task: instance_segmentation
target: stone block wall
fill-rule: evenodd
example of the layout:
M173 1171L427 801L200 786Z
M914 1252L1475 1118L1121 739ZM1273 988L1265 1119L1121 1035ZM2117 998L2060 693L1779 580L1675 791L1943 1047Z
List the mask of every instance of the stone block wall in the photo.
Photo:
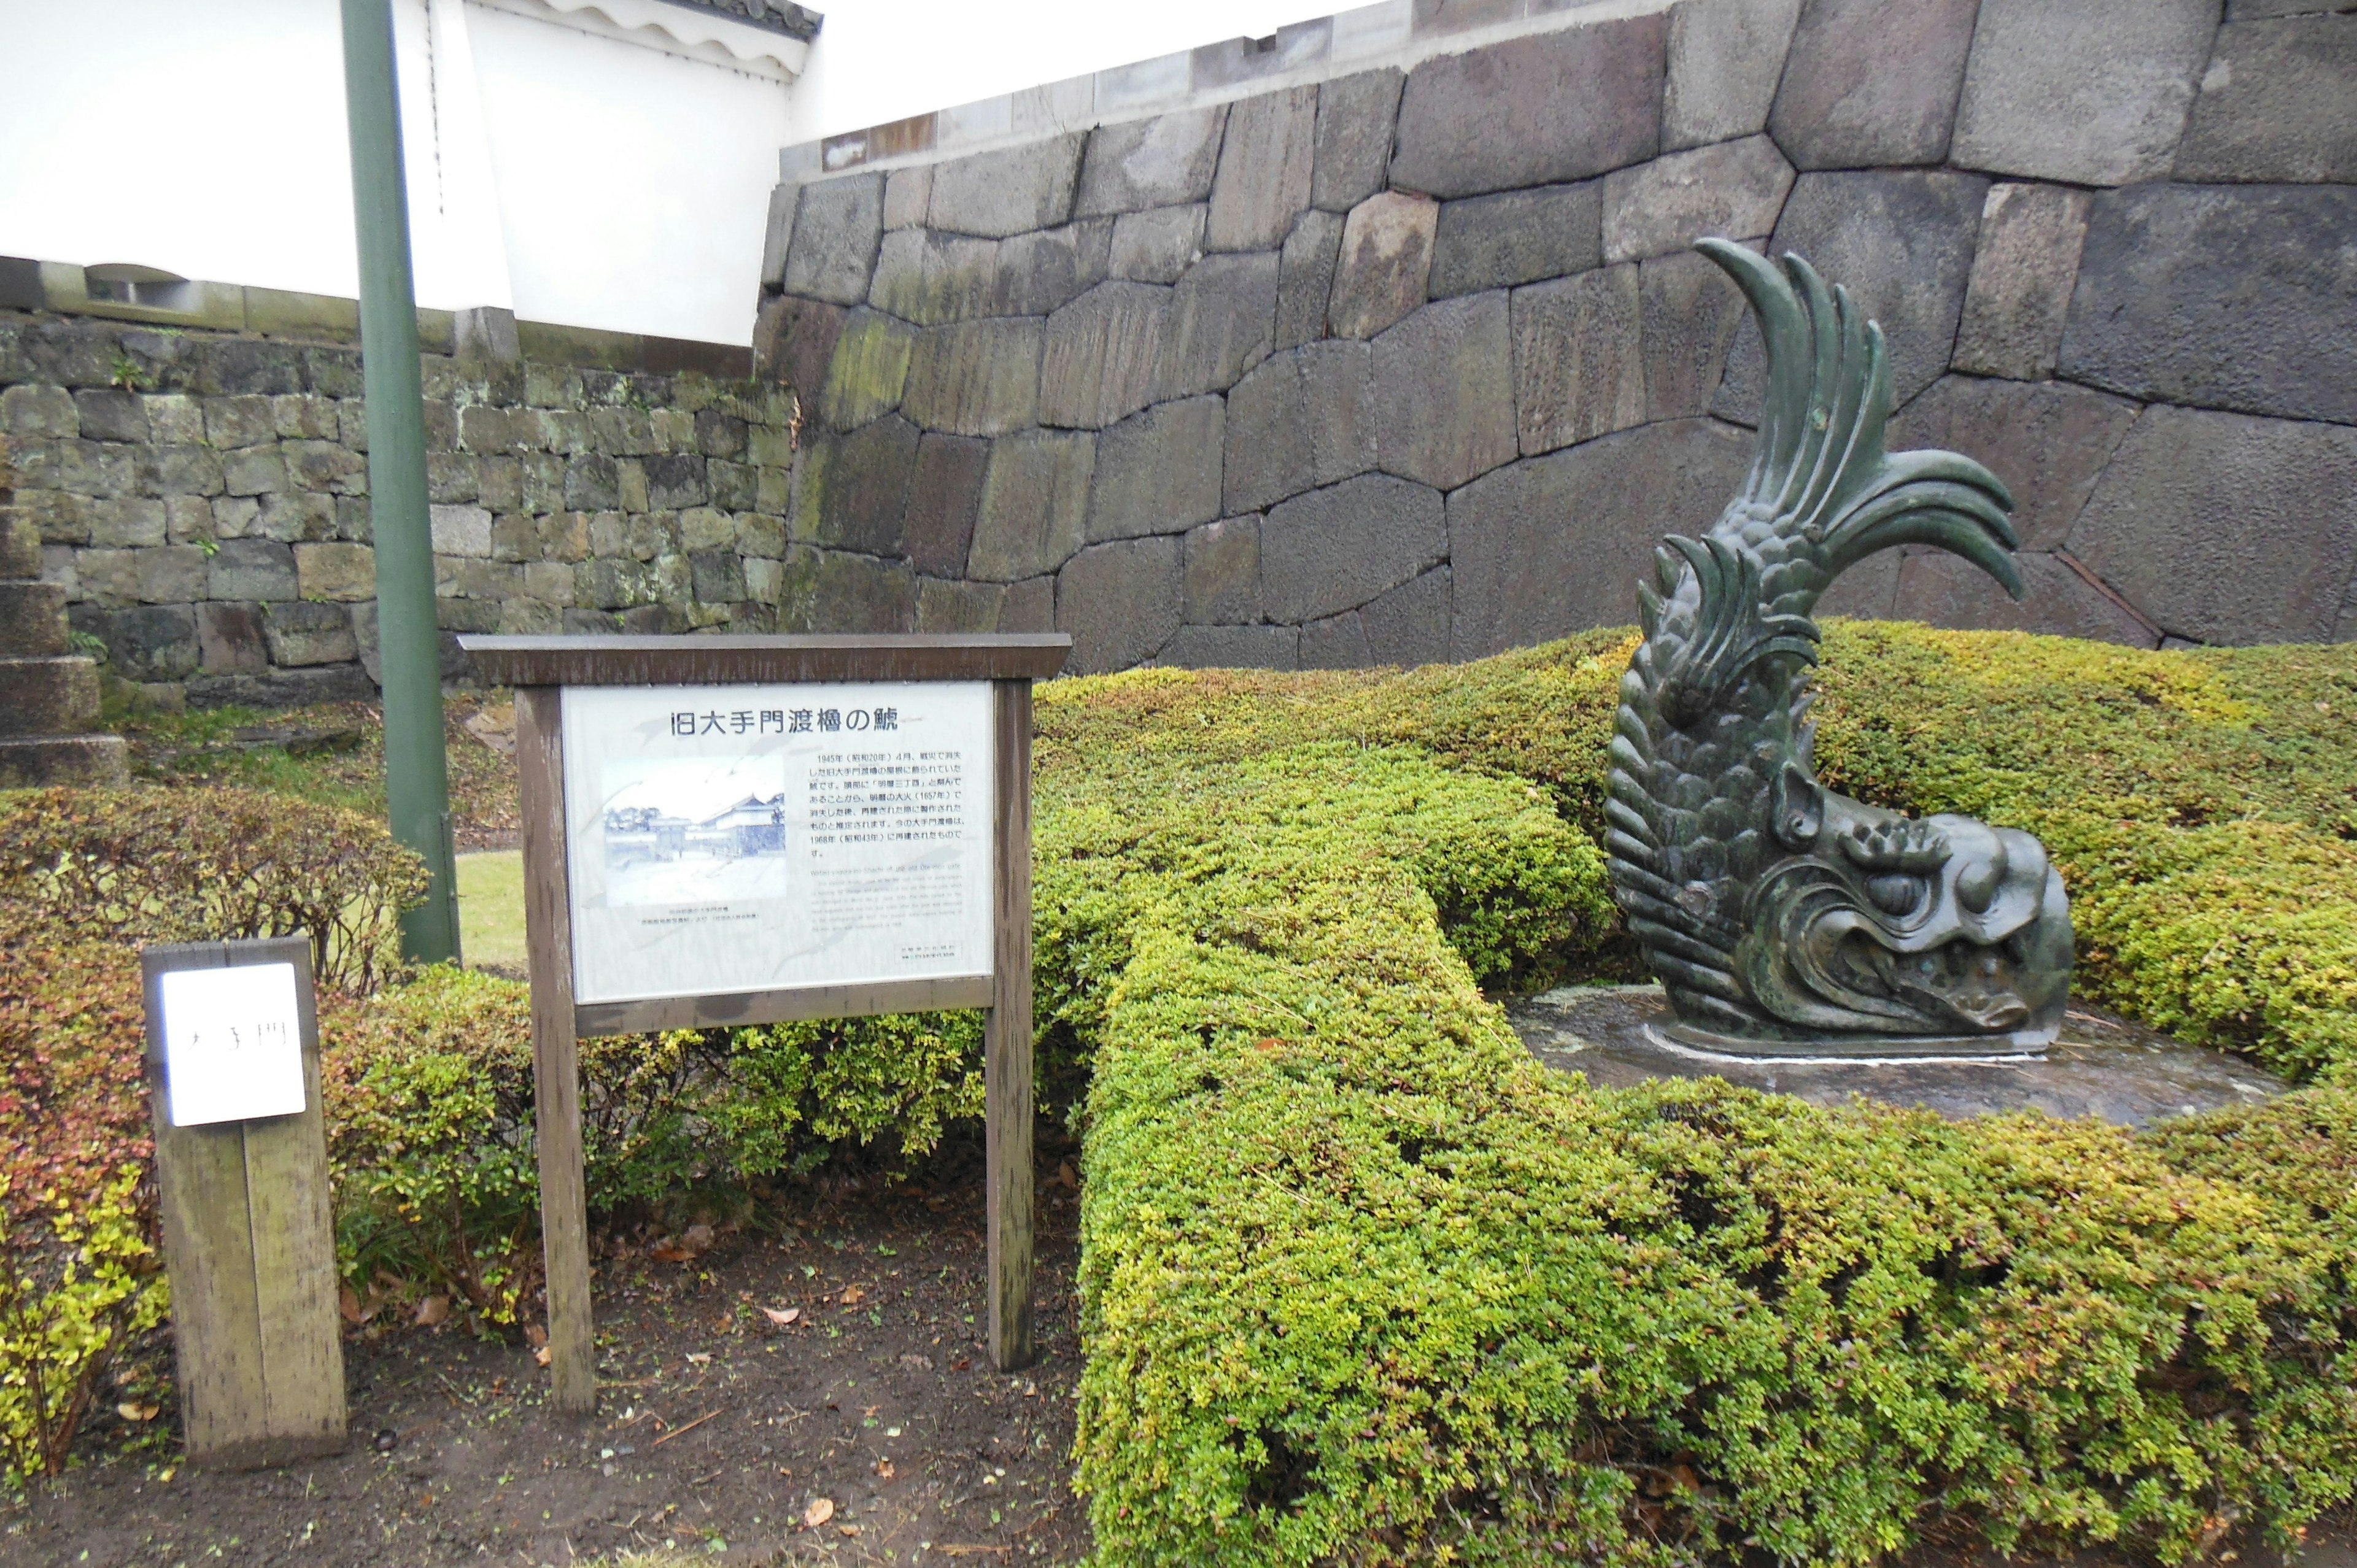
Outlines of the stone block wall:
M270 705L374 696L374 572L359 351L348 343L295 341L35 312L0 312L0 469L13 474L15 515L38 535L42 578L63 595L80 648L103 648L107 669L164 700ZM775 384L529 362L485 362L425 355L429 493L447 674L464 675L457 633L791 628L812 627L814 603L887 593L909 570L789 541L795 437L793 396Z
M1078 671L1157 662L1331 666L1467 658L1634 616L1633 586L1662 533L1706 528L1746 471L1761 356L1734 287L1687 247L1705 233L1802 252L1854 291L1889 333L1898 412L1892 446L1946 445L1986 460L2016 492L2029 596L2020 606L1953 558L1925 553L1870 562L1837 586L1827 610L2158 643L2346 639L2357 627L2357 10L2338 0L1695 0L1591 22L1528 2L1397 1L1232 49L1187 56L1040 91L1054 114L975 105L788 151L755 355L802 394L807 418L792 537L866 560L875 625L1071 631ZM1161 113L1090 112L1135 80L1166 82ZM1400 65L1344 54L1376 24L1396 27ZM951 145L971 124L1016 126L974 151Z

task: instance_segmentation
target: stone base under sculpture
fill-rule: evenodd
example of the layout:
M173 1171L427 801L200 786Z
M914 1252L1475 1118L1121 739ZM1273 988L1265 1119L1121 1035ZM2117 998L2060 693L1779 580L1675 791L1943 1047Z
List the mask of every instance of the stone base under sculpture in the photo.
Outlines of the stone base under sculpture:
M1976 1037L1974 1055L1935 1056L1907 1041L1908 1057L1881 1058L1738 1055L1674 1039L1669 1031L1680 1027L1659 985L1566 988L1508 1004L1508 1014L1536 1058L1561 1070L1583 1072L1599 1087L1628 1087L1656 1078L1720 1078L1743 1087L1792 1094L1814 1103L1835 1106L1857 1095L1958 1117L2027 1109L2136 1126L2174 1115L2253 1103L2284 1091L2285 1084L2242 1058L2195 1047L2074 1003L2056 1040L2031 1054L1994 1054L1987 1037Z
M1992 1059L2033 1057L2042 1052L2059 1037L2060 1026L1994 1035L1948 1036L1849 1035L1814 1038L1785 1039L1727 1036L1709 1031L1669 1017L1664 1007L1664 1020L1645 1025L1647 1037L1665 1047L1741 1059L1785 1059L1813 1061L1885 1061L1937 1058Z

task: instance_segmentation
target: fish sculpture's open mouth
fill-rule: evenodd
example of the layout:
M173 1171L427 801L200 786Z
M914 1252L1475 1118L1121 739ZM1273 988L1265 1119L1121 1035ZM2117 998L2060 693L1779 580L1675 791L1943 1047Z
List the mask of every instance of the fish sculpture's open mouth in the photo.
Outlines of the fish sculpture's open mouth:
M1814 604L1843 569L1900 543L1947 549L1976 563L2019 596L2006 489L1978 463L1948 452L1883 453L1890 399L1882 333L1796 255L1778 265L1722 241L1696 246L1737 279L1761 321L1770 374L1750 482L1702 540L1671 537L1658 553L1657 587L1640 587L1645 637L1624 679L1610 775L1609 850L1618 901L1683 1021L1712 1042L1868 1053L2002 1036L2015 1047L2053 1037L2066 1003L2073 950L2066 893L2041 844L2030 834L1953 814L1913 819L1826 790L1811 772L1808 671L1815 657Z

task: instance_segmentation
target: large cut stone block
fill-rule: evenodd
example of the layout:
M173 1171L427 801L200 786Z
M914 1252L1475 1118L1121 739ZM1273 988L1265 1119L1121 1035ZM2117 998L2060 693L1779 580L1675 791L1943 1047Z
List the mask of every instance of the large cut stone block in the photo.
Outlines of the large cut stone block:
M884 227L888 232L924 225L929 212L933 179L933 166L924 165L892 170L887 177L883 211Z
M1307 670L1339 670L1364 668L1374 662L1360 612L1354 609L1308 623L1300 628L1299 666Z
M904 562L886 562L863 554L818 551L807 603L807 629L815 632L855 633L905 633L916 628L917 581Z
M2144 0L2129 16L2110 0L1984 0L1958 113L1953 161L1962 166L2016 176L2094 185L2120 185L2167 175L2219 19L2218 0Z
M1770 242L1770 254L1796 252L1808 259L1824 278L1844 284L1868 317L1880 321L1888 339L1894 403L1902 405L1943 371L1953 345L1987 182L1975 177L1943 172L1869 171L1804 174L1798 179ZM1756 417L1764 363L1757 325L1748 318L1740 329L1715 412L1748 422Z
M890 231L882 240L868 299L877 309L920 326L940 325L991 314L999 285L999 241L919 228Z
M1314 207L1342 213L1383 188L1391 154L1405 73L1394 68L1384 68L1329 81L1318 88L1311 200Z
M848 435L834 436L812 444L805 459L794 530L795 542L845 548L876 554L900 553L907 502L917 461L920 431L904 418L893 413Z
M209 562L204 597L220 600L280 601L301 596L294 550L283 542L252 538L221 541Z
M2357 277L2347 256L2352 234L2357 234L2357 190L2347 187L2189 187L2158 184L2096 196L2058 367L2061 375L2133 396L2293 417L2357 422Z
M100 694L96 666L88 659L78 657L11 660L0 663L0 737L59 736L95 727L99 718Z
M282 667L304 667L346 662L358 659L358 649L349 607L341 604L296 601L269 605L264 612L264 628L272 662Z
M989 633L998 631L1007 590L1003 585L945 581L920 577L917 628L920 633Z
M1184 539L1184 611L1187 621L1203 625L1250 622L1260 618L1260 516L1249 515L1224 519L1190 531Z
M1226 389L1273 349L1280 257L1273 252L1206 256L1170 291L1168 321L1157 401Z
M1257 625L1182 626L1162 650L1154 662L1166 667L1190 669L1265 669L1288 671L1298 668L1298 631L1296 628Z
M1654 424L1510 466L1453 494L1448 501L1453 604L1451 658L1464 660L1548 640L1587 628L1627 624L1636 617L1638 581L1652 579L1653 551L1666 531L1700 534L1740 486L1749 467L1752 441L1746 432L1707 419Z
M851 311L842 324L824 382L814 401L813 410L822 423L838 429L856 428L899 406L905 393L918 334L906 323L881 312L863 308Z
M1525 456L1570 446L1642 423L1647 417L1639 267L1622 264L1515 290L1512 295L1512 371L1519 449Z
M793 234L786 257L782 285L787 292L848 306L866 299L883 225L883 176L872 174L845 177L802 188Z
M969 575L982 581L1013 582L1055 571L1084 542L1088 499L1094 469L1096 441L1092 434L1033 431L1004 438L993 444L968 568Z
M2345 588L2357 570L2357 429L2156 405L2140 414L2067 536L2066 548L2169 634L2202 642L2237 645L2322 639L2333 636Z
M1748 241L1770 234L1795 177L1793 171L1770 139L1763 135L1664 156L1608 176L1603 183L1602 220L1603 256L1607 262L1632 261L1683 251L1704 235Z
M1089 509L1087 537L1091 542L1180 532L1220 516L1225 403L1216 395L1195 397L1157 405L1103 430L1100 439Z
M1171 289L1156 285L1117 281L1103 284L1053 314L1047 322L1039 378L1039 417L1047 424L1095 427L1114 423L1154 401L1168 328Z
M1308 417L1313 483L1321 487L1370 470L1376 466L1378 429L1371 346L1351 340L1333 339L1303 345L1297 352Z
M1675 150L1751 135L1765 127L1801 6L1801 0L1685 0L1672 10L1667 48L1668 59L1663 111L1663 150Z
M909 418L928 428L974 435L1004 434L1031 424L1038 411L1043 327L1039 319L1017 317L976 320L925 328L917 334L901 406Z
M1430 488L1384 475L1367 475L1285 501L1268 511L1262 524L1260 548L1264 613L1275 620L1301 623L1354 608L1446 559L1448 543L1441 497Z
M302 597L350 603L374 599L376 590L373 549L370 544L338 542L299 542L292 547Z
M113 612L107 617L104 633L113 671L127 679L141 682L164 682L183 680L198 669L201 652L192 607L187 605L146 605Z
M1211 252L1273 250L1283 242L1297 214L1309 205L1318 89L1304 86L1255 95L1231 105L1210 201L1204 245Z
M1400 191L1383 191L1353 207L1344 222L1328 317L1329 329L1338 337L1370 338L1392 326L1425 302L1440 206L1431 199Z
M1076 210L1080 216L1134 213L1148 209L1204 202L1210 196L1229 111L1224 104L1178 111L1146 119L1100 126L1092 133L1082 172Z
M1369 602L1358 613L1371 663L1410 668L1448 660L1449 655L1451 611L1451 572L1444 564Z
M905 548L911 565L920 573L953 577L963 574L980 506L991 444L982 439L928 433L920 444L906 507Z
M2016 502L2013 521L2025 550L2048 550L2060 545L2136 416L2136 404L2068 383L2031 383L1950 375L1912 402L1891 424L1886 443L1890 450L1937 448L1957 451L1983 462L2008 487Z
M991 314L1012 316L1046 316L1106 278L1114 220L1102 218L1014 237L1000 242Z
M1956 629L2020 630L2150 648L2159 641L2156 632L2063 561L2050 554L2025 553L2015 557L2026 591L2018 603L1976 565L1944 552L1910 550L1900 562L1893 618Z
M1652 157L1657 152L1667 20L1658 13L1525 37L1425 61L1409 73L1403 94L1390 184L1445 198L1585 178Z
M1441 206L1437 218L1428 292L1436 299L1573 274L1600 264L1602 182L1593 180L1448 201Z
M1275 341L1276 348L1288 348L1324 337L1345 222L1340 215L1315 209L1300 214L1280 253Z
M1718 388L1722 370L1746 311L1742 295L1730 278L1704 256L1691 252L1650 259L1641 264L1640 292L1646 418L1659 420L1695 417L1706 413Z
M994 238L1059 226L1070 220L1086 133L1074 133L1028 144L975 154L936 165L928 218L932 228Z
M2050 376L2055 365L2084 241L2091 196L2087 192L2046 185L2000 184L1991 188L1985 200L1976 248L1953 361L1959 370L2028 381Z
M63 583L0 580L0 660L65 656L70 650L66 605L69 589Z
M1111 241L1109 271L1112 277L1157 284L1175 283L1200 256L1207 208L1200 204L1162 208L1124 214L1115 222Z
M1789 161L1803 170L1939 163L1946 155L1979 0L1806 0L1798 21L1768 125Z
M1248 512L1316 487L1308 401L1297 350L1275 354L1242 379L1229 393L1223 484L1224 510L1232 513Z
M1377 449L1382 468L1446 491L1514 456L1516 442L1508 295L1501 290L1427 305L1372 341L1372 360L1378 422Z
M2219 31L2175 166L2177 179L2357 183L2357 13L2229 23Z
M1178 629L1181 620L1180 542L1175 537L1152 537L1092 545L1077 553L1057 575L1055 626L1073 638L1070 671L1082 674L1125 669L1150 660Z
M267 668L270 655L259 605L211 601L196 607L201 670L209 673L254 673Z

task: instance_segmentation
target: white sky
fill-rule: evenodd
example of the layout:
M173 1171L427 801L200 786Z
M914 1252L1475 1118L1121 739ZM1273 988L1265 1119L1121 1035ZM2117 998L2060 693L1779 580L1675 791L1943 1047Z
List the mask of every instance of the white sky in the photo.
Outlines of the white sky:
M978 5L973 0L809 0L826 17L806 70L794 88L793 140L808 140L995 96L1237 37L1265 36L1282 26L1350 9L1355 0L1189 0L1181 5L1136 0L1027 0Z

